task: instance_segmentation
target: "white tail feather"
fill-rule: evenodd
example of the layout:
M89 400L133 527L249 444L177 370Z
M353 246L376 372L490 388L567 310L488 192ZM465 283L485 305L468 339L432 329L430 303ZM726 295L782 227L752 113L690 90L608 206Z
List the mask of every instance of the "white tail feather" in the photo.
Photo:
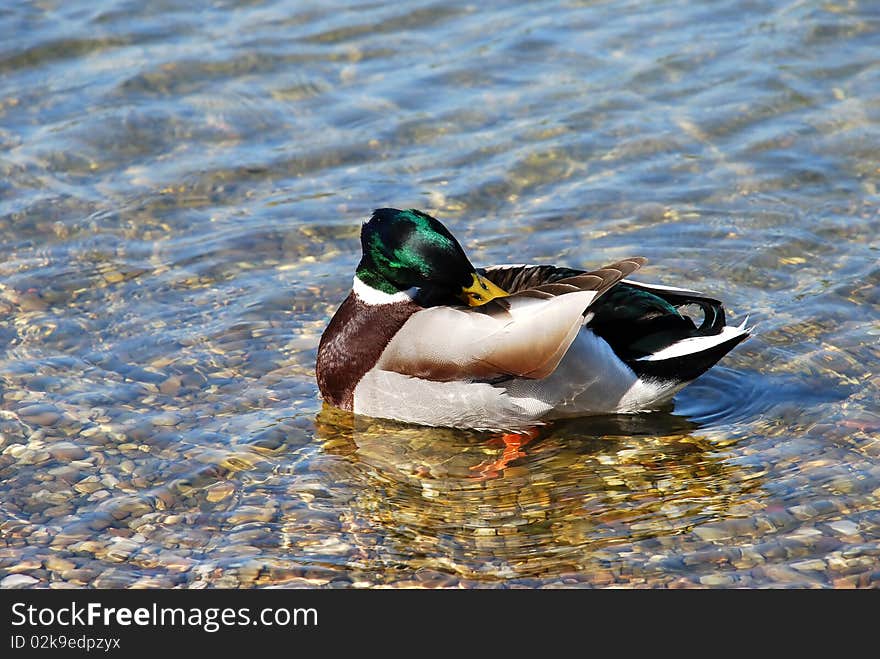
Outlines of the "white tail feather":
M732 326L725 326L719 334L686 338L679 341L655 353L640 358L636 361L659 361L702 352L708 350L739 336L750 334L751 328L746 327L747 318L742 324L736 327Z
M652 283L648 283L626 279L622 279L620 283L631 284L650 290L654 290L683 295L692 295L700 297L706 297L704 293L691 289L670 286Z

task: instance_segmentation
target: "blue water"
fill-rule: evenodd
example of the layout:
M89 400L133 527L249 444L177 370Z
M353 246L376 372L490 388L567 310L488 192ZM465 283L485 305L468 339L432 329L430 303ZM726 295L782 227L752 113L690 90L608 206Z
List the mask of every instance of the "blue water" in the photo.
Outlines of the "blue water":
M377 585L443 587L877 587L880 491L878 184L880 177L880 15L872 3L728 2L396 3L308 2L18 2L0 13L0 587L371 587ZM448 224L476 264L531 261L593 268L633 254L649 257L640 279L700 289L724 300L729 319L751 317L756 334L679 395L670 413L566 421L548 427L502 470L485 471L504 450L492 435L396 426L323 410L313 375L320 332L350 287L362 219L382 206L423 208Z

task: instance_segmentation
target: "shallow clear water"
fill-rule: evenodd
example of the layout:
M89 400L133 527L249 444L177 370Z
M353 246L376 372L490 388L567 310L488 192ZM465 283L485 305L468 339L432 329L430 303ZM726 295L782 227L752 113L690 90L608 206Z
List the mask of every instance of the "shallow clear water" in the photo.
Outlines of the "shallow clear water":
M880 221L877 186L880 179L880 13L873 2L576 2L556 3L154 2L48 0L0 8L0 467L0 587L504 586L731 587L880 587ZM733 321L751 314L756 334L678 396L672 413L570 420L548 426L502 469L487 469L504 451L492 434L407 427L323 410L313 375L319 334L352 282L361 220L380 206L421 207L449 225L476 264L533 261L592 268L634 254L649 257L640 279L700 289L722 298Z

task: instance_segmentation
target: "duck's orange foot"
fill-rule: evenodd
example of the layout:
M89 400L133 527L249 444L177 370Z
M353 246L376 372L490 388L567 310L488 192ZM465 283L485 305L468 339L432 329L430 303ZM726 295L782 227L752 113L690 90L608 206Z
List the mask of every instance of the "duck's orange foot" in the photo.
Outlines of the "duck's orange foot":
M483 462L470 468L475 473L474 477L483 479L496 477L514 460L527 455L521 449L539 436L539 429L531 428L518 433L504 433L487 441L487 445L503 446L502 455L496 460Z

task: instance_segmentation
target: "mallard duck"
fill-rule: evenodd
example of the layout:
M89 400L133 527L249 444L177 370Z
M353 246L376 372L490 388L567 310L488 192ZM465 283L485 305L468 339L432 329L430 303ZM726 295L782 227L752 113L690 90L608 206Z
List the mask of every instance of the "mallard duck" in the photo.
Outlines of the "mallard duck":
M632 413L664 408L678 391L699 376L750 334L745 322L730 327L720 301L691 290L628 280L646 261L640 257L628 258L589 272L555 265L496 265L475 269L452 233L435 218L417 209L375 209L361 229L362 257L354 274L353 287L324 330L317 353L316 375L320 391L326 403L358 414L424 425L507 431L538 425L555 418L611 413ZM699 326L683 311L685 306L703 311Z

